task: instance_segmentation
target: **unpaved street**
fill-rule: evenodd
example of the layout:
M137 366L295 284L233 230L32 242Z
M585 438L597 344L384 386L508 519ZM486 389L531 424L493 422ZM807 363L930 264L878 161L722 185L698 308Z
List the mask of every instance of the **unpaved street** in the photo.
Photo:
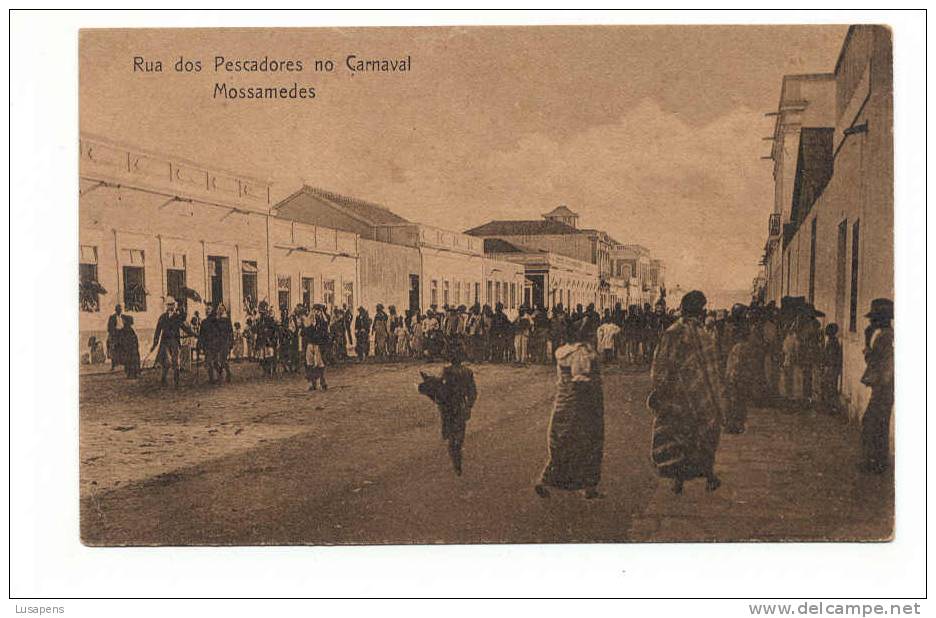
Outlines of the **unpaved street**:
M480 394L467 431L464 477L452 474L434 405L416 392L420 369L439 372L442 365L409 364L347 366L330 372L328 393L308 393L298 375L264 380L252 365L235 365L235 383L221 387L187 384L179 389L159 389L151 373L135 384L114 375L81 378L82 537L89 544L264 544L542 542L657 540L880 538L888 536L892 499L886 479L861 477L854 470L854 432L834 420L803 411L754 410L747 434L724 437L718 460L724 486L712 495L698 483L690 484L684 496L673 496L648 463L651 419L645 407L648 374L614 367L605 369L606 435L602 488L607 498L593 501L555 491L548 501L537 498L531 489L545 459L547 422L554 390L553 368L488 365L474 366Z

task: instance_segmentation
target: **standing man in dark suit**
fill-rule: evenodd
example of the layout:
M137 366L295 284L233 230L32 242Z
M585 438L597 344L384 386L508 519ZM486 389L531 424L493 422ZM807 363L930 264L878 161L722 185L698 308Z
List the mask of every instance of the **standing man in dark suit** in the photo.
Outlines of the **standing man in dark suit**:
M872 300L870 312L866 316L871 321L865 333L866 341L865 355L866 369L861 379L862 383L871 388L871 396L862 419L861 445L862 449L861 471L880 474L888 470L890 457L890 424L894 399L894 378L893 329L891 325L894 313L893 301L883 298Z
M227 316L224 304L210 308L208 314L202 323L199 333L199 345L205 353L205 359L209 382L213 384L220 381L226 372L226 380L230 383L231 376L228 358L233 340L233 328L230 320Z
M120 331L123 327L122 313L122 309L121 305L117 304L113 314L109 317L107 325L107 337L106 346L108 355L111 360L111 370L114 370L118 364L118 342Z
M173 373L174 385L179 386L179 354L181 347L181 331L185 331L190 336L196 336L194 331L185 321L185 314L177 311L177 304L174 298L168 296L166 304L166 310L158 320L150 353L158 346L157 361L162 367L161 383L164 387L167 383L167 374L171 363Z

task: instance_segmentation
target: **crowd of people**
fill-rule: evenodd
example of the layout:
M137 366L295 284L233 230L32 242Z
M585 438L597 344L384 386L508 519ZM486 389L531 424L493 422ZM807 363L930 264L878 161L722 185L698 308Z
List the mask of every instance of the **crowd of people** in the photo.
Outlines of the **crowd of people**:
M155 363L176 375L189 368L187 355L206 365L209 382L230 378L230 361L258 361L266 375L299 372L313 364L317 386L324 386L324 367L351 361L439 360L447 357L449 348L458 344L469 362L552 364L557 350L571 339L571 331L579 322L588 324L585 335L604 361L649 366L662 333L677 320L677 312L664 304L623 307L619 304L599 314L594 304L578 305L570 311L560 304L550 309L523 306L509 313L502 304L428 308L425 312L407 310L402 313L377 303L373 316L362 306L355 313L345 305L329 308L322 304L280 307L278 317L264 300L250 310L243 325L231 321L224 305L209 306L204 319L197 309L189 319L177 300L169 298L154 335L153 349L163 343ZM731 311L708 311L704 317L704 329L714 335L722 369L739 387L756 400L782 397L795 404L820 404L827 410L836 412L842 357L834 323L822 329L817 319L821 314L808 304L799 305L794 313L783 313L772 304L764 305L735 305ZM124 365L130 378L140 376L140 361L132 317L122 312L119 304L109 319L106 352L113 367ZM105 348L95 337L89 355L101 362Z
M722 484L715 471L715 458L722 433L744 433L749 404L761 402L794 402L807 409L812 406L829 413L839 414L839 393L842 368L842 349L836 324L830 323L823 329L818 319L824 315L802 298L786 298L779 308L774 304L735 305L729 313L706 311L706 296L697 290L683 296L677 317L652 344L651 390L646 404L654 416L651 456L659 475L672 480L674 493L681 494L687 480L705 478L707 490L714 491ZM593 346L588 316L576 323L569 343L557 349L558 388L549 427L548 461L535 490L540 497L549 498L551 489L582 490L586 498L599 497L604 428L603 401L599 351ZM864 332L866 369L861 381L872 390L862 421L860 467L863 472L883 474L890 466L889 428L894 398L893 335L893 301L876 298L866 316L869 322ZM604 358L614 357L613 337L622 335L619 326L605 317L606 333L611 339Z
M236 358L259 358L264 341L281 351L277 356L284 356L283 368L288 371L297 370L304 325L310 320L320 324L322 351L326 365L353 359L361 362L373 357L376 361L421 360L437 360L447 358L449 348L459 345L470 362L521 363L550 363L555 350L568 340L570 327L587 315L596 326L591 335L597 346L598 326L603 320L593 305L578 305L570 312L560 304L548 311L544 308L522 306L510 312L501 303L469 306L430 306L425 312L414 310L399 312L395 306L376 305L373 315L365 307L358 307L356 314L345 305L336 307L298 305L291 312L281 306L278 319L273 317L268 305L261 302L255 315L248 316L244 330L235 323L232 355ZM629 313L620 309L605 311L605 321L619 321L625 334L620 344L621 351L634 363L649 364L654 343L667 322L665 313L653 312L648 304L644 308L632 307Z
M634 305L625 311L619 306L600 315L593 304L576 306L571 312L560 304L549 310L524 306L508 311L501 303L458 307L432 305L425 312L413 310L398 312L394 305L377 304L373 316L365 307L358 307L356 313L346 306L298 305L291 310L282 305L277 315L265 300L250 309L242 326L240 322L231 323L224 305L209 306L204 319L196 309L189 319L182 304L169 297L153 344L158 347L160 335L167 337L165 350L156 356L156 364L187 369L187 353L209 366L209 380L215 375L230 374L229 361L257 361L268 375L299 372L311 362L320 368L352 361L444 360L453 346L459 346L469 362L551 364L555 351L569 339L572 326L586 317L593 326L589 334L594 346L606 346L629 363L649 365L657 338L673 319L673 313ZM112 352L120 335L109 325L107 351L114 364L123 364L120 355ZM110 321L121 325L131 318L121 313L119 305ZM607 324L620 326L609 335ZM310 359L309 345L314 345L314 359ZM181 359L174 362L178 346Z
M170 369L177 385L189 350L202 357L210 382L231 381L231 360L256 360L267 376L304 371L309 390L327 390L326 368L340 362L452 359L438 383L425 373L421 390L443 409L455 399L458 422L442 423L457 472L461 471L461 443L476 393L471 372L461 366L462 360L497 363L556 363L560 382L550 424L550 458L536 493L548 498L550 488L583 489L587 497L596 497L603 444L603 400L599 364L651 365L651 392L647 402L655 417L652 456L660 475L673 479L675 492L681 493L684 481L704 476L711 491L721 484L713 469L720 433L744 433L749 405L789 405L839 415L843 356L836 323L821 325L823 314L802 298L785 298L779 307L772 303L735 304L730 311L708 311L704 294L696 290L683 296L679 309L667 309L664 298L654 306L616 306L600 315L593 304L568 311L560 304L550 309L521 307L512 318L501 304L430 308L425 313L377 304L373 316L362 306L355 315L347 306L329 308L324 305L281 307L278 318L264 300L247 318L245 327L231 321L224 305L210 306L204 319L196 311L190 320L172 297L157 324L150 352L159 349L155 360L165 386ZM893 396L893 303L885 298L873 301L865 334L867 369L862 381L873 390L862 424L863 469L870 472L884 472L889 462L889 427ZM117 306L109 321L106 348L114 367L123 363L130 378L139 377L141 364L132 320ZM460 383L457 397L446 397L445 383ZM99 359L104 351L96 339L88 344Z

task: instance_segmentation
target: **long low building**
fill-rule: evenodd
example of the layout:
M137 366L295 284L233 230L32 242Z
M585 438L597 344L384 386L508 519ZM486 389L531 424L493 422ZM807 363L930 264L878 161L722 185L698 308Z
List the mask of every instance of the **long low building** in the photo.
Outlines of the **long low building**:
M431 307L455 306L503 302L508 309L519 307L524 281L514 264L488 264L484 256L482 240L470 235L409 221L379 204L310 186L304 186L274 206L273 213L279 219L303 222L323 221L340 229L360 235L362 251L360 273L365 304L371 307L379 302L386 306L395 305L398 309L425 310ZM502 284L505 290L502 294L498 292Z
M79 329L83 349L90 336L106 339L107 320L118 303L133 319L143 350L151 343L156 323L170 295L186 305L188 314L204 313L206 305L225 304L234 322L245 324L248 313L264 300L276 308L322 303L331 306L366 307L372 312L376 304L394 305L400 310L503 302L508 309L516 309L522 301L525 282L522 265L484 257L482 239L408 221L375 204L306 186L276 206L271 205L271 184L261 179L210 168L181 158L157 154L84 134L80 137L79 188Z
M301 302L354 303L357 286L358 236L337 229L281 221L270 216L270 184L259 179L211 169L183 159L163 156L89 136L80 137L79 192L79 279L86 284L79 296L79 331L84 342L91 336L105 337L108 317L117 303L133 318L142 346L148 346L166 298L172 296L186 303L186 290L191 290L207 304L225 304L235 321L244 322L248 309L264 299L274 305L293 306ZM189 313L205 310L190 301Z

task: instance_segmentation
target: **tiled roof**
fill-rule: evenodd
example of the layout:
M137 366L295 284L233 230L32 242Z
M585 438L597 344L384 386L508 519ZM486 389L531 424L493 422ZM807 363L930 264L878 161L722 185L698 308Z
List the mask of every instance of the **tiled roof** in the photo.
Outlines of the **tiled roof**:
M544 217L557 216L567 217L568 216L578 216L576 212L571 211L566 205L561 205L550 212L543 215Z
M577 234L581 232L575 228L557 221L549 220L494 220L480 226L467 230L465 234L476 236L523 235L544 235Z
M484 253L538 253L542 251L525 247L516 244L508 242L498 238L486 238L484 241Z
M302 195L310 196L347 213L372 225L379 225L405 223L410 222L383 206L360 199L340 194L315 187L305 185L298 191L281 202L277 207L284 205Z

